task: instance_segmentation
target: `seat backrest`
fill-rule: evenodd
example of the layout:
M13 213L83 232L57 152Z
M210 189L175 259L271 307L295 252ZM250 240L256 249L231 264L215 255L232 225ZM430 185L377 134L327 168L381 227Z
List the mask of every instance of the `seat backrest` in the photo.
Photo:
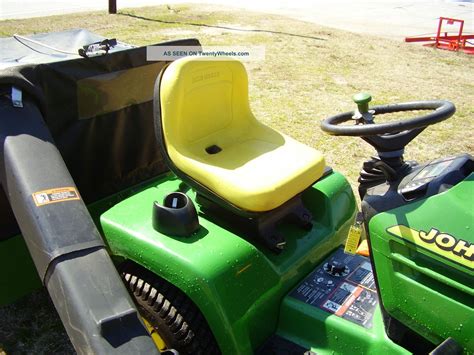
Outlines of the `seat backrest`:
M217 145L223 148L250 128L256 121L249 107L248 94L248 80L245 68L238 60L222 60L204 61L198 58L190 57L185 57L170 64L163 74L160 87L162 131L167 151L171 159L177 153L191 152L197 148L201 150L211 145Z

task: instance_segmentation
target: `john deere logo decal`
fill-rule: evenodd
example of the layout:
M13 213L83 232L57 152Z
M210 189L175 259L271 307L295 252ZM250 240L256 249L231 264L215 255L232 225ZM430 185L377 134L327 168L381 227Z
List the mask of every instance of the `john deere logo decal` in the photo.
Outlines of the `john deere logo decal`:
M403 225L398 225L387 228L387 232L397 237L401 238L439 255L456 263L474 270L474 244L462 239L457 238L447 233L443 233L433 227L427 232L422 230L418 231Z

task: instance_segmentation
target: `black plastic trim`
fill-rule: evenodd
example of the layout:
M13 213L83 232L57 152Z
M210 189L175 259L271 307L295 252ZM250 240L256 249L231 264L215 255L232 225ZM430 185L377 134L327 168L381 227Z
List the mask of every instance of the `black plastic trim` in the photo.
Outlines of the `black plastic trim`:
M78 353L115 354L148 354L159 353L139 318L138 313L105 249L104 243L83 201L76 194L71 199L59 197L54 203L38 204L33 198L33 194L44 190L67 187L76 190L74 182L52 138L39 109L28 95L23 96L23 108L14 108L6 97L0 97L0 179L37 270L51 297L74 347Z

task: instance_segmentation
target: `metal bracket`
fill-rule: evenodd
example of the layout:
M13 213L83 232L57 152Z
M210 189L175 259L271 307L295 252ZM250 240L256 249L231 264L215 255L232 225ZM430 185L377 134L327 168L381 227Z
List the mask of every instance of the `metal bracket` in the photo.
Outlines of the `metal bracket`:
M352 119L357 121L360 123L373 123L374 117L373 119L373 115L376 113L374 112L376 111L372 110L367 111L369 112L361 113L357 110L355 110L354 114L352 117Z

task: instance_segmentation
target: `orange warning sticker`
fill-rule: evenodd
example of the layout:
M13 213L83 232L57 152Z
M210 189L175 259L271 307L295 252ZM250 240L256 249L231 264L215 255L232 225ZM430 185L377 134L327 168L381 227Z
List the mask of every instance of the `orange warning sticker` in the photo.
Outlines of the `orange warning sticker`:
M61 188L57 188L40 191L33 193L32 196L36 206L40 207L46 205L54 203L75 200L80 200L80 195L75 187L63 187Z

